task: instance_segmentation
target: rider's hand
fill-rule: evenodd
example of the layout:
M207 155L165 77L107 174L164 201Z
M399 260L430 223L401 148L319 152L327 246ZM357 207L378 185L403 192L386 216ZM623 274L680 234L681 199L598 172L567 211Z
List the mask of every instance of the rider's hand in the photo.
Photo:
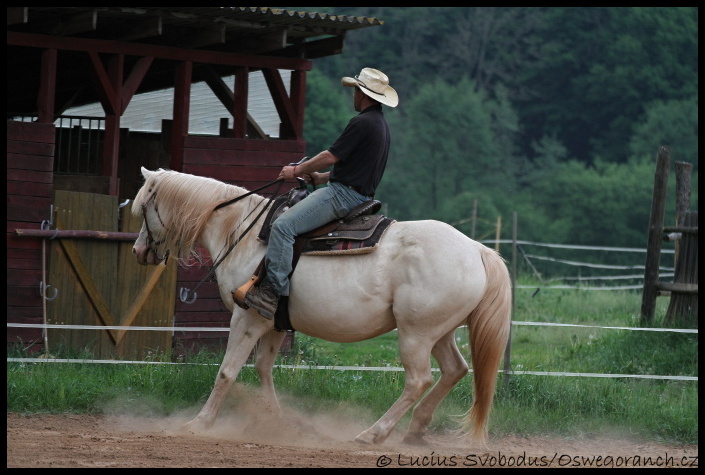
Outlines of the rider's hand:
M296 167L294 166L284 166L280 172L278 179L294 179L296 176L294 172Z
M313 173L308 173L303 176L306 182L315 186L324 184L328 182L329 173L311 172Z

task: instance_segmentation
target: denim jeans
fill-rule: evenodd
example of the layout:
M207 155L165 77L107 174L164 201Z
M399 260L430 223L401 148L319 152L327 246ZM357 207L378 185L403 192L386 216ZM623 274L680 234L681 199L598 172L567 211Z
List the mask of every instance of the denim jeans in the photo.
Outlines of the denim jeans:
M370 199L337 182L332 182L326 187L318 189L279 216L272 225L265 261L267 274L263 284L270 285L275 293L280 296L289 296L289 277L292 271L293 246L296 236L315 229L337 219L344 217L352 208Z

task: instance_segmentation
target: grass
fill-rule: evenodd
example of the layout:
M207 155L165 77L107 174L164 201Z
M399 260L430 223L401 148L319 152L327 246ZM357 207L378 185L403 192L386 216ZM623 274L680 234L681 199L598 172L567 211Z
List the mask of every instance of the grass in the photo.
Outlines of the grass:
M501 375L490 426L491 435L517 435L550 434L568 436L610 434L675 443L698 443L697 381L519 375L512 375L506 383ZM12 412L99 413L124 411L164 415L201 405L209 395L222 354L204 352L188 357L188 365L164 365L21 363L7 362L7 408ZM698 334L620 330L594 328L527 326L514 325L512 329L511 366L513 370L563 372L698 376ZM352 410L355 415L374 421L394 402L403 389L404 373L393 371L354 371L275 368L274 375L279 392L300 411ZM639 327L640 293L632 291L586 291L517 289L514 320L602 326ZM281 365L400 367L395 331L365 342L346 344L331 343L297 334L293 354L278 359ZM458 415L467 411L472 400L472 378L465 378L440 406L432 425L433 430L456 430L459 426ZM246 366L238 379L253 386L259 382L254 370ZM460 328L456 336L462 354L469 354L466 329ZM664 315L667 299L658 300L657 315ZM90 358L90 354L65 353L61 356ZM19 351L7 356L22 356ZM408 423L408 414L401 425Z

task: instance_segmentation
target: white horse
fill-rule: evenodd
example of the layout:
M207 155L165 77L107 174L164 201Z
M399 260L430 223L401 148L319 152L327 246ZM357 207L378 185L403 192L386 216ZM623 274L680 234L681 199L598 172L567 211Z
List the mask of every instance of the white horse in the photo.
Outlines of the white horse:
M393 223L386 231L379 247L373 252L352 256L302 256L292 277L289 307L291 324L297 332L334 342L354 342L371 339L397 328L400 356L406 376L403 394L375 424L355 437L358 442L376 444L384 442L401 418L417 402L403 441L420 443L437 407L452 389L468 372L468 365L455 344L455 330L462 325L468 326L474 378L474 401L464 420L463 431L485 444L488 419L494 397L498 367L503 356L510 330L511 284L506 264L496 252L470 239L446 223L428 220ZM204 247L216 261L255 218L267 199L254 193L214 212L216 205L248 193L246 189L212 179L166 170L151 171L141 168L145 181L132 204L132 213L144 216L144 223L132 250L139 264L159 264L168 254L182 260L188 258L196 243ZM258 225L241 239L215 272L222 300L232 313L229 342L210 396L201 411L187 426L201 431L212 426L228 392L259 339L255 365L264 397L278 410L271 369L286 332L275 331L274 322L259 315L255 309L245 310L234 304L231 292L248 281L263 257L266 247L257 237ZM436 358L442 375L434 385L430 357Z

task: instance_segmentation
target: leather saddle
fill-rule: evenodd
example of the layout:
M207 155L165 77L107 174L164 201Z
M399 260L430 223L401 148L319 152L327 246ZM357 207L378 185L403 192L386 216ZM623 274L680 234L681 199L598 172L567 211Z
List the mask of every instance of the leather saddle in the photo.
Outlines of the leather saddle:
M294 246L295 254L331 255L348 254L359 254L373 251L378 246L381 236L388 226L394 221L382 215L375 215L381 207L382 203L376 200L370 200L355 207L342 219L333 221L321 227L297 237ZM268 241L272 223L284 212L298 201L292 203L290 197L284 196L276 199L268 214L258 235L258 239L266 244Z

